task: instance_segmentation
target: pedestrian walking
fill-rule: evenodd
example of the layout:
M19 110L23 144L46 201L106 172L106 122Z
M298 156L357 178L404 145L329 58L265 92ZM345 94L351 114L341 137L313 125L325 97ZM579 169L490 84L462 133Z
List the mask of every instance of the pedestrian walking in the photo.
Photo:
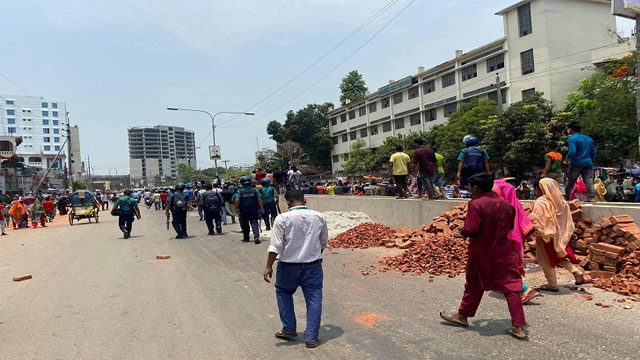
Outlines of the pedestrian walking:
M242 186L234 196L233 201L235 205L236 211L238 213L240 225L243 233L243 242L250 242L250 228L253 232L255 244L260 244L260 228L258 222L261 213L264 213L263 205L260 193L253 185L251 178L247 176L243 176L240 180Z
M51 198L51 196L47 195L42 203L43 208L44 208L46 220L49 222L53 221L55 217L55 206L54 202Z
M462 150L457 158L458 162L457 179L460 180L460 185L462 188L466 188L468 184L468 179L472 176L476 174L485 172L490 173L489 154L483 149L478 147L479 143L478 138L468 135L463 138L463 141L466 147Z
M416 148L413 155L413 160L416 164L415 171L415 175L420 179L422 186L419 190L419 197L423 198L434 199L438 197L433 189L437 174L437 160L435 156L435 152L430 148L424 146L424 140L420 138L415 139Z
M409 172L408 167L410 160L410 156L403 152L404 149L402 145L397 145L395 153L391 155L389 162L388 168L389 174L392 178L398 188L398 199L406 198L408 195L407 181L407 177Z
M171 211L172 224L176 233L176 239L188 238L187 229L187 212L190 206L190 201L187 194L184 192L186 187L184 183L178 183L175 187L175 191L169 195L167 208L164 212L168 219Z
M522 280L508 235L514 223L515 209L507 202L501 199L492 191L493 185L493 177L488 173L478 173L468 179L473 198L468 204L468 211L462 231L463 235L470 238L468 249L468 260L466 270L466 281L462 301L457 313L449 315L444 312L440 313L441 318L451 324L468 328L468 318L474 317L485 291L495 291L503 293L507 302L512 322L512 327L508 334L522 340L527 338L524 328L526 324L523 306L521 301L520 292L522 288Z
M581 176L587 187L587 191L588 201L595 201L596 194L593 179L593 167L596 155L597 154L594 142L592 138L581 133L581 125L577 122L571 122L568 126L568 132L570 136L568 140L569 151L564 162L570 165L567 182L565 190L565 197L568 201L578 178Z
M300 190L303 178L303 175L301 171L295 166L294 165L290 171L289 171L287 175L289 183L289 188L292 189Z
M207 190L203 187L202 188L198 190L195 194L196 201L199 217L199 221L203 221L205 216L204 211L204 203L202 200L201 202L204 192L205 194Z
M0 235L7 235L5 231L6 229L6 217L8 213L8 211L4 198L0 198L0 223L1 233Z
M228 225L228 216L231 217L232 224L236 224L235 216L230 214L228 210L227 211L227 206L234 206L233 197L235 194L233 186L230 182L226 182L223 187L221 194L224 201L224 205L222 209L222 220L224 225Z
M156 191L154 191L153 197L154 207L155 211L160 211L162 207L161 200L160 192Z
M202 206L204 217L208 230L208 235L215 235L214 228L214 220L215 222L215 230L218 234L222 234L222 223L221 212L224 205L224 201L220 193L214 190L212 184L205 184L205 192L200 194L200 202L199 206Z
M559 265L573 274L577 286L591 281L585 279L583 272L573 265L578 262L569 244L575 229L569 206L564 199L558 185L553 179L544 178L534 182L534 190L538 197L535 201L530 217L536 231L536 254L538 263L542 266L547 283L537 289L546 291L558 292L557 280L555 267Z
M102 207L103 212L104 211L109 209L109 198L107 194L106 193L102 193L100 196L101 203Z
M160 197L162 210L166 210L167 205L168 193L166 190L164 190L160 193Z
M261 196L263 204L264 211L262 215L267 231L271 229L271 225L275 220L277 216L277 203L279 199L279 195L277 190L271 183L270 179L264 177L261 182L262 187L263 188L259 189Z
M266 282L270 282L273 275L273 263L277 260L275 288L282 329L275 333L275 337L287 340L291 340L297 336L297 326L294 308L293 295L298 287L302 288L306 304L306 328L304 334L305 343L307 348L316 348L319 343L318 335L321 321L322 305L323 272L322 265L322 253L328 243L328 231L326 219L321 213L307 208L303 193L298 190L286 191L285 197L289 211L278 216L274 222L268 254L267 262L263 277Z
M119 229L123 232L125 240L129 238L131 234L133 222L135 216L139 220L141 219L141 215L138 206L138 201L131 194L131 190L124 190L124 195L118 199L114 205L114 211L119 211Z

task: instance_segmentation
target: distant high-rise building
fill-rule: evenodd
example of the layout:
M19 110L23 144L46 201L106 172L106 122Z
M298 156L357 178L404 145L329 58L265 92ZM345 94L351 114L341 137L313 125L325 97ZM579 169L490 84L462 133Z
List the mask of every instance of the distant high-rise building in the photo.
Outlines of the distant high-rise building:
M73 176L80 176L83 174L82 159L80 148L79 129L77 125L69 128L70 143L69 150L70 154L69 158L70 162L69 167L70 174Z
M66 149L63 145L66 138L67 112L65 103L58 100L52 100L39 96L11 95L0 95L0 136L11 136L22 137L22 143L15 150L17 157L28 166L46 168L52 164L57 153L62 151L53 168L62 168L66 158Z
M158 175L167 179L173 179L177 177L178 164L186 164L196 168L195 139L194 132L181 127L165 126L158 125L153 127L136 127L128 129L129 152L130 156L129 163L132 182L138 180L153 181L154 177Z

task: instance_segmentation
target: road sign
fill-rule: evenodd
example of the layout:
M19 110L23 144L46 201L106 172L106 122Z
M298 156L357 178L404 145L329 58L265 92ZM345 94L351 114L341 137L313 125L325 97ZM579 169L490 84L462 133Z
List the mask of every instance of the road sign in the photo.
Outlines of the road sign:
M213 160L221 160L221 155L220 146L218 145L210 145L209 148L210 159Z
M614 15L623 17L631 19L635 19L637 14L640 12L640 0L612 0L612 12Z

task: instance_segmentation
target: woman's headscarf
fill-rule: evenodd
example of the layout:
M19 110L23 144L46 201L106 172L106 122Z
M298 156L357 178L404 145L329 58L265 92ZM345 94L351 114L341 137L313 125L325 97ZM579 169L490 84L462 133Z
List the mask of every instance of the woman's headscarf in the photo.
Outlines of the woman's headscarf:
M556 181L549 178L542 178L539 183L543 195L536 199L530 218L537 232L546 243L553 242L553 247L560 259L567 256L566 248L575 229L575 225L572 218L569 206L564 199L562 194Z
M19 200L15 200L11 206L8 212L11 217L17 221L21 219L25 212L25 208Z
M512 243L514 251L518 252L519 260L521 264L523 256L524 240L529 232L533 230L533 225L517 197L515 187L503 180L495 180L493 190L499 197L506 201L515 208L516 212L513 229L510 231L508 236Z

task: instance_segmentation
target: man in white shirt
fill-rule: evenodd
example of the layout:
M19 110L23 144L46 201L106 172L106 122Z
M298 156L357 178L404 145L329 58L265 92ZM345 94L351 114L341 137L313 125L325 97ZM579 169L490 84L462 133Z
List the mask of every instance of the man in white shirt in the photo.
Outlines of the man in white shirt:
M323 282L322 253L328 243L328 231L325 216L318 212L308 209L305 205L304 194L299 190L288 190L284 196L289 207L289 211L278 216L274 222L268 254L267 264L264 274L264 280L270 282L273 272L273 264L278 258L275 287L280 316L283 328L274 335L278 338L290 340L297 336L296 329L296 316L294 311L293 294L301 286L304 295L307 308L307 315L306 328L304 335L307 349L317 347L322 308L322 292Z

